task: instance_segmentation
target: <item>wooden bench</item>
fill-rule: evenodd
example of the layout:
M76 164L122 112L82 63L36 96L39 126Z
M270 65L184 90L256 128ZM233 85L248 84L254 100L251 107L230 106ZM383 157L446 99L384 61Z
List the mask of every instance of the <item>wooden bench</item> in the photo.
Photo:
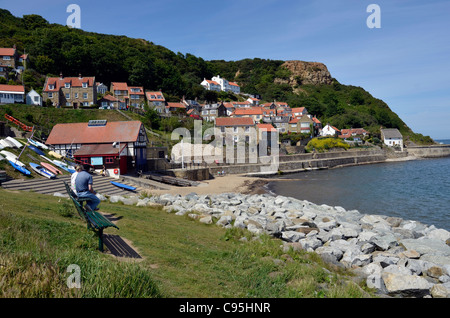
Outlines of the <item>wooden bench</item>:
M83 202L87 201L90 199L82 198L78 198L67 183L63 180L67 192L70 198L74 204L78 213L83 220L87 222L87 228L94 231L98 235L99 241L99 251L103 253L103 230L109 227L113 227L119 229L116 225L100 213L92 210L87 205L83 206Z

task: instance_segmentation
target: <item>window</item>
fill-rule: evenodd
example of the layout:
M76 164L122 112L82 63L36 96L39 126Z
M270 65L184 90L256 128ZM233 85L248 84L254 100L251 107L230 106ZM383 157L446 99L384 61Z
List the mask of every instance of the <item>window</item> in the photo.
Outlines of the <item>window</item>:
M3 60L10 60L10 56L3 56Z
M66 99L70 99L70 93L66 93L65 95Z
M70 83L65 83L65 88L70 88Z
M83 93L83 98L86 99L88 98L88 93Z
M39 96L34 96L34 102L39 102Z
M51 92L48 93L48 98L53 98L53 93Z
M55 89L55 85L49 84L49 89L51 90Z
M105 164L112 164L114 161L112 157L106 157L105 160Z
M72 106L70 102L66 102L66 106Z
M83 106L89 106L89 102L83 102Z
M85 88L89 87L88 86L88 84L86 83L82 83L82 87Z
M74 93L74 98L78 98L78 93Z

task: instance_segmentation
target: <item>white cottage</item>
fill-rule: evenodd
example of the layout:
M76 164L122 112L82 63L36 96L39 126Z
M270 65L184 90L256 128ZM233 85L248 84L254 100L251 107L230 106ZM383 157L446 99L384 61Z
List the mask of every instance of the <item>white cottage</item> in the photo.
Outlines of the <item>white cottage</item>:
M26 104L31 105L42 106L42 98L33 88L26 96Z
M324 126L321 132L321 136L331 136L336 137L340 135L341 133L341 131L335 127L328 124L325 126Z
M398 129L381 129L381 137L384 143L385 144L390 147L399 147L403 152L403 137L401 133L400 133Z

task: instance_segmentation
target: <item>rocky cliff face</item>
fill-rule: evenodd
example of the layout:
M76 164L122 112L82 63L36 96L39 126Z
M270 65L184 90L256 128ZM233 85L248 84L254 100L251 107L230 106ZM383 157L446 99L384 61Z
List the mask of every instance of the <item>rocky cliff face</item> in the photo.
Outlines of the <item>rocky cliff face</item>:
M288 69L291 73L289 80L277 79L276 78L276 82L283 83L287 83L294 87L298 85L306 84L319 85L328 85L332 84L332 77L327 68L323 63L314 62L294 61L286 61L282 66Z

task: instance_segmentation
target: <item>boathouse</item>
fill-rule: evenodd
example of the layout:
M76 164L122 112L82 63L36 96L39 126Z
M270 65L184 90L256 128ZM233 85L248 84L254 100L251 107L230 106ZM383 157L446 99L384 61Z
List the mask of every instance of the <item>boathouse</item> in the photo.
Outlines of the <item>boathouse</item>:
M94 167L95 170L101 170L105 167L108 175L118 177L123 174L140 171L144 172L147 171L147 148L148 138L142 122L138 121L126 121L108 122L105 120L92 120L87 123L76 123L58 124L54 126L46 142L48 146L52 147L55 152Z

